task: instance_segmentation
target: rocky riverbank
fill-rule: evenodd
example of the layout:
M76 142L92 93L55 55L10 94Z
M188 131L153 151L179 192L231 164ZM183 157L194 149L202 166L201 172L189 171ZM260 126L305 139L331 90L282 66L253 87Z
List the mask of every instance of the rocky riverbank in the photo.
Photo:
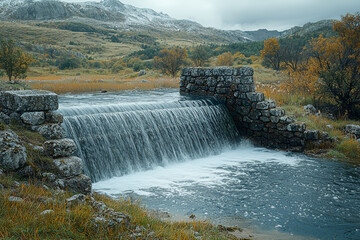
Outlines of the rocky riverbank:
M239 239L220 227L216 227L204 221L172 222L149 212L133 201L121 199L117 200L92 192L92 184L89 177L85 175L82 160L72 155L77 150L74 141L65 137L65 132L61 125L63 118L56 110L58 106L57 96L51 92L43 91L7 91L0 93L0 220L0 238L14 238L37 239L51 238L94 239Z

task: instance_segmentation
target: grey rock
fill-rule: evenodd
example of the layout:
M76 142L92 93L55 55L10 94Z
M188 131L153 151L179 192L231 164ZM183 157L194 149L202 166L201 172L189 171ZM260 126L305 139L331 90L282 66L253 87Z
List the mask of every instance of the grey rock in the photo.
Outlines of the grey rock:
M52 210L45 210L39 214L42 216L47 215L54 213L54 211Z
M284 123L285 124L295 122L295 119L291 117L287 116L282 116L284 117L280 117L280 123Z
M242 77L240 81L241 84L253 84L254 83L253 78L253 76L245 76L247 77Z
M0 165L6 170L16 170L24 166L27 160L26 148L23 146L18 137L15 133L9 130L5 130L7 131L0 131Z
M191 68L183 68L181 71L181 75L186 76L190 76L191 74Z
M55 159L54 162L54 163L57 167L60 175L64 177L70 177L77 176L83 173L83 163L81 159L77 157L70 157L66 158Z
M351 134L355 135L357 137L355 138L360 138L360 125L346 125L345 128L345 132Z
M308 130L304 132L305 140L318 140L319 138L319 131L317 130Z
M301 132L306 130L306 125L302 123L290 123L289 125L288 123L287 130L290 132Z
M23 123L30 125L41 125L45 120L45 116L44 112L25 112L19 117L21 118Z
M66 137L66 133L62 126L58 124L47 124L39 126L34 126L32 129L38 132L42 135L47 139L61 139Z
M253 76L254 71L253 70L251 67L242 67L240 68L236 68L234 71L234 75L239 76Z
M306 112L311 114L315 114L317 111L317 110L313 105L309 104L303 107Z
M330 140L331 142L331 138L327 132L320 132L320 139L324 141L329 141Z
M146 75L146 70L140 70L138 74L138 76L142 76Z
M47 180L51 182L54 182L56 179L56 175L53 173L42 173L42 177Z
M53 158L64 157L68 157L74 154L77 148L74 141L71 139L61 139L59 140L51 140L44 142L43 146L44 148L44 153L48 156L55 157Z
M91 179L88 176L84 175L81 175L67 179L64 180L64 184L65 188L67 188L72 191L87 194L91 193L92 187Z
M22 123L20 116L21 116L20 114L16 112L12 112L9 116L10 116L10 121L16 122L14 123L21 125L19 124L23 124Z
M254 102L261 102L265 100L265 95L263 93L257 92L253 92L249 93L246 93L247 98L251 101Z
M29 165L28 165L17 171L18 174L24 177L31 177L35 176L35 172L33 168Z
M276 107L276 103L274 101L270 100L266 101L258 102L256 105L256 109L261 110L265 110L269 109L274 108Z
M72 204L76 202L77 203L83 203L86 197L86 195L82 194L77 194L75 195L74 195L71 197L67 199L66 200L67 203Z
M61 189L65 189L65 180L63 179L56 179L56 181L54 183L57 187Z
M1 168L0 171L0 176L4 175L4 172Z
M45 111L54 110L58 109L58 98L56 94L52 92L41 90L24 90L22 91L4 91L0 92L0 105L5 108L9 109L15 112L24 112Z
M271 122L274 123L278 123L280 120L280 118L276 116L271 116L270 119Z
M4 190L5 188L1 183L0 186L0 190Z
M270 122L270 118L262 116L261 118L260 116L260 119L261 121L266 123L269 122Z
M0 123L9 124L11 119L10 118L8 115L2 112L0 112Z
M270 114L273 116L281 117L285 115L285 110L284 110L280 108L275 108L270 110Z
M270 114L270 111L268 110L261 110L262 117L263 116L268 117L272 116Z
M8 196L8 201L11 202L22 202L25 200L19 197L10 196L9 198Z
M61 113L57 112L49 111L51 112L47 112L45 115L46 122L51 123L56 123L60 124L63 123L63 115Z

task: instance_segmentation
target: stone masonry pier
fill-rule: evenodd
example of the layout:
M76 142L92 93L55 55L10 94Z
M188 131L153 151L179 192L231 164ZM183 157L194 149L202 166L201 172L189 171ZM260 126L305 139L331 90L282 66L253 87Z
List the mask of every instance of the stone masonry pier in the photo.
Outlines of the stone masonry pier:
M317 131L306 131L306 125L295 120L291 117L285 115L285 111L277 107L274 101L266 99L263 93L255 91L255 86L253 76L253 69L249 67L236 68L224 67L217 67L215 68L184 68L181 73L180 92L182 94L198 96L207 96L214 97L224 103L232 116L237 127L241 134L250 138L257 144L265 147L285 149L295 151L303 151L305 146L309 142L321 140L321 134Z

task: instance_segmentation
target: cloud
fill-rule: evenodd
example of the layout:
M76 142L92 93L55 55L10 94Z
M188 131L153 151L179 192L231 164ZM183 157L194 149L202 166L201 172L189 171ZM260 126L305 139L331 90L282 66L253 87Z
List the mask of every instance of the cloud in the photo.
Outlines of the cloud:
M150 8L156 11L166 13L178 19L189 19L200 23L205 26L226 29L255 30L262 28L284 30L294 26L325 19L339 19L341 15L344 15L349 12L353 13L360 8L360 0L263 0L170 0L120 0L124 3L144 8Z

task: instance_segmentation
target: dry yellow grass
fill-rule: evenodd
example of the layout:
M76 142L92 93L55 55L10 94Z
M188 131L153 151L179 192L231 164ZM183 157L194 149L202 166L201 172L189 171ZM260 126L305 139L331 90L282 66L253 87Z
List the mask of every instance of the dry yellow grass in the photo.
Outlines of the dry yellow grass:
M27 185L23 184L11 190L3 190L0 194L0 238L3 239L156 239L196 239L196 234L201 235L205 239L231 239L231 237L227 237L225 233L220 233L219 229L204 221L172 222L164 222L157 218L149 216L144 208L128 200L123 199L115 200L105 196L94 194L95 199L104 203L116 211L131 215L131 224L127 227L121 225L109 226L100 222L95 222L94 219L98 213L96 209L90 205L76 204L69 205L65 199L71 196L68 192L63 193L45 189L37 184L31 184ZM24 200L20 202L15 202L9 201L9 196L19 197ZM137 237L130 236L140 230L136 230L138 226L141 226L141 235ZM46 210L51 210L54 212L47 214L40 214ZM5 177L0 175L0 179Z
M93 92L98 91L115 91L135 89L146 90L160 88L179 88L179 80L168 77L158 78L142 78L122 79L109 76L90 76L88 77L45 77L33 78L27 83L34 89L43 89L47 90L52 91L59 94L69 93Z

